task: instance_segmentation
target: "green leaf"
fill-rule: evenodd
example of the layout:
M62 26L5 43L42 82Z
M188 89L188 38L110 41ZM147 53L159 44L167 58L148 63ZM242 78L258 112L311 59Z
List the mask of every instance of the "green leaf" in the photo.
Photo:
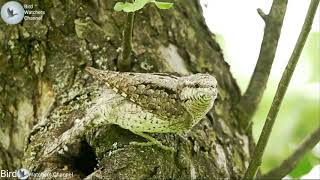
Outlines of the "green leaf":
M152 0L136 0L136 1L132 3L128 2L122 3L124 2L117 2L114 7L114 10L117 11L123 11L128 13L130 12L134 12L139 10L143 8L146 4L150 2Z
M173 5L173 3L166 2L162 2L154 1L155 5L160 9L170 9Z
M307 153L297 165L295 169L291 172L288 174L293 178L298 178L308 173L314 166L318 164L319 160L319 159L310 152L308 153Z
M117 2L114 7L114 10L117 11L122 11L124 7L124 3L122 2Z
M152 0L136 0L134 3L134 8L137 10L135 11L142 9L145 5L151 1Z
M128 2L122 3L124 2L117 2L114 7L114 10L117 11L123 11L129 13L129 12L133 12L137 11L141 9L147 4L151 2L156 4L155 5L160 9L170 9L173 5L173 3L165 2L160 2L153 0L136 0L132 3Z

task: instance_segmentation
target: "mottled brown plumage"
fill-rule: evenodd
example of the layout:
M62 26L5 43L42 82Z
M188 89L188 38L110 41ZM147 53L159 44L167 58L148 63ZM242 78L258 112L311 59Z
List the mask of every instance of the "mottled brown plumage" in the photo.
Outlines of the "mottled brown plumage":
M87 66L86 71L106 84L111 89L133 103L124 108L132 109L131 113L117 115L112 119L107 120L111 123L116 124L122 127L144 136L143 132L160 133L180 133L190 130L211 108L217 95L217 83L215 78L208 74L196 74L182 77L178 77L166 74L154 73L140 73L124 72L106 71L95 69ZM127 112L123 109L117 109L121 112Z

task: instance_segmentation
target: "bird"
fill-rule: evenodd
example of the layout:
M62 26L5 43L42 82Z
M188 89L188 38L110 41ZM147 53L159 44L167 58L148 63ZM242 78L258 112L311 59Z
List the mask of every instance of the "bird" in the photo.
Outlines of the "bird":
M145 73L123 72L119 72L107 70L101 70L86 66L85 71L102 82L108 87L132 103L130 109L135 113L121 114L121 117L116 117L107 121L112 124L116 124L125 129L127 129L161 146L163 146L153 138L145 133L174 133L179 134L187 132L203 118L212 107L216 98L218 93L217 80L212 75L200 73L180 77L164 73Z
M11 18L19 14L15 13L14 12L14 11L9 8L7 8L8 19L9 18Z

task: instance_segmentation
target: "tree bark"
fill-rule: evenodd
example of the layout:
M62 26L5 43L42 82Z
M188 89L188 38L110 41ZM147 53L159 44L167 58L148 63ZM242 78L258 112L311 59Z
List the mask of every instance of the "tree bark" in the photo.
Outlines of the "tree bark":
M97 0L84 1L76 0L65 1L59 0L46 0L42 1L25 1L46 12L43 21L25 21L20 25L10 26L0 23L0 127L0 168L12 171L23 167L32 172L50 172L73 173L72 179L90 178L105 179L160 179L218 179L222 178L239 179L244 173L248 160L252 143L251 132L242 129L233 110L240 97L240 91L230 72L228 64L224 61L223 54L213 35L206 26L198 0L175 0L173 10L158 10L155 6L150 5L136 13L133 35L133 64L131 72L165 72L183 75L200 72L214 74L219 84L219 94L214 106L207 116L188 133L186 139L174 134L153 134L154 137L177 148L177 153L169 153L155 146L138 146L130 145L130 141L144 141L144 139L115 125L105 125L82 131L72 143L68 145L63 153L55 153L49 156L45 155L45 149L64 133L75 127L76 122L83 117L94 100L102 92L107 94L114 104L117 95L94 80L84 72L84 66L91 66L101 69L117 70L116 64L120 54L122 28L126 19L126 14L112 11L116 0L105 1Z

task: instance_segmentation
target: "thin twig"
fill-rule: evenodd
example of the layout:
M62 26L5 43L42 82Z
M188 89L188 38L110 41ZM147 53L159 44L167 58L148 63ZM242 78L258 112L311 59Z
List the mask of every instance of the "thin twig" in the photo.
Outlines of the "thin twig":
M277 167L271 170L267 173L260 178L262 179L281 179L291 172L296 166L300 159L316 145L320 140L320 128L318 128L307 138L304 141L296 150L296 151L285 160Z
M312 23L320 0L312 0L310 4L306 18L297 42L284 72L278 86L277 90L267 117L262 131L248 168L244 176L244 179L253 179L257 171L261 164L261 160L271 132L274 123L283 99L294 71L295 68L309 33L311 29Z
M262 9L258 8L257 11L261 18L266 22L268 19L267 20L268 16L268 15L265 14Z
M287 0L273 0L272 6L269 14L265 14L261 9L257 9L258 13L265 22L265 27L263 40L261 46L259 55L257 63L249 84L244 94L241 98L237 108L240 121L243 127L246 127L252 118L262 98L269 76L271 70L275 55L282 27L284 17L286 12L287 6Z
M133 32L134 20L135 12L131 12L127 14L127 20L124 29L123 33L122 46L122 51L121 56L117 63L117 65L120 71L126 71L130 70L131 66L131 61L132 43L132 36Z

